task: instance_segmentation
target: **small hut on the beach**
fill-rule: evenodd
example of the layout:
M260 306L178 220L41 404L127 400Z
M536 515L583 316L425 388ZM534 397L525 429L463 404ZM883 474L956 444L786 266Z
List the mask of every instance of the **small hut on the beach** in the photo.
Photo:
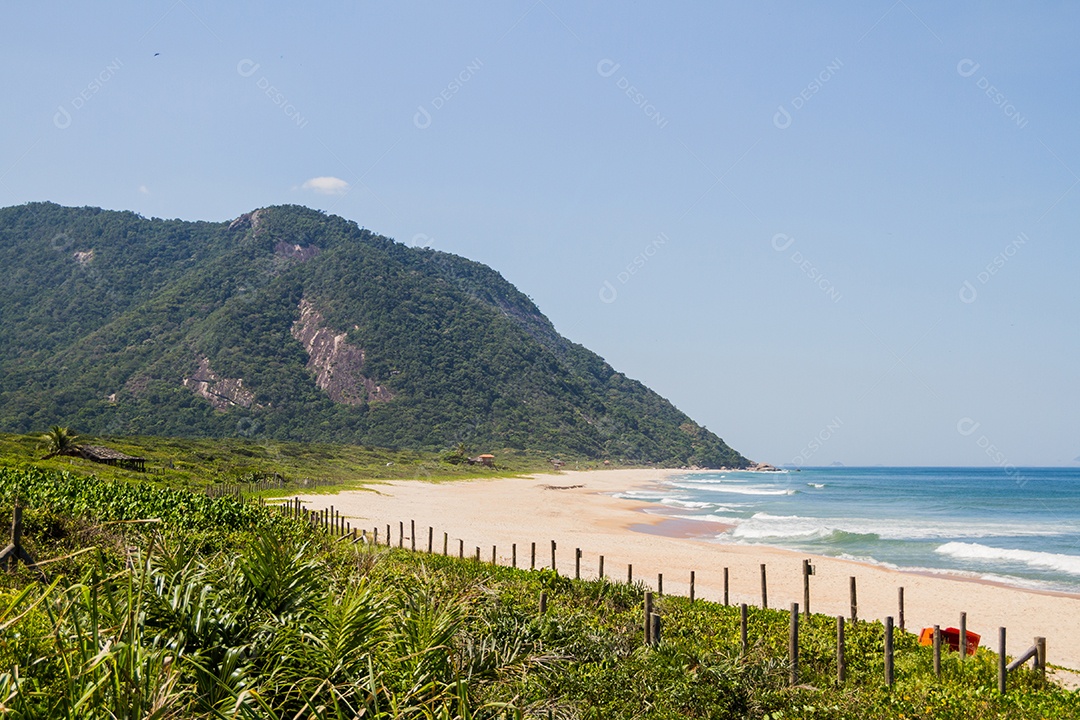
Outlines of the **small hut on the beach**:
M477 464L489 467L494 467L495 456L492 454L481 454L479 455L468 459L469 464L477 465Z

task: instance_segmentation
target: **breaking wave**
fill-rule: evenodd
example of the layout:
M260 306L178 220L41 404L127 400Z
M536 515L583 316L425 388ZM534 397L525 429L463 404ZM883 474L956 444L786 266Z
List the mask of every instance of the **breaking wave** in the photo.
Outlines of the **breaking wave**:
M1024 564L1034 568L1047 569L1080 576L1080 556L1026 550L997 548L976 543L958 542L948 542L938 547L935 552L961 559Z

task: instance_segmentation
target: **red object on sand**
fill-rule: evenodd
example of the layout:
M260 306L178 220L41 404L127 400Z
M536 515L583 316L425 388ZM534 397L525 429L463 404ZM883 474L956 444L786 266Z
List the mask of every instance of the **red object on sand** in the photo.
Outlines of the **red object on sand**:
M940 629L942 641L952 652L959 652L960 638L960 632L958 628L952 627ZM980 643L981 636L968 630L967 632L966 651L968 655L974 655ZM920 634L919 643L924 646L931 646L933 643L933 628L923 628Z

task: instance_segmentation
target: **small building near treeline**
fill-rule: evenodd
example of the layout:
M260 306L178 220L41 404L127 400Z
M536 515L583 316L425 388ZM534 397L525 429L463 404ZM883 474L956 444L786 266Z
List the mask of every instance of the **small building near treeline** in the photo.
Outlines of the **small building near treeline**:
M145 472L146 458L132 456L103 446L82 445L77 448L79 456L91 461L138 472Z
M474 457L468 458L468 463L472 465L480 465L488 467L495 467L495 456L492 454L481 454Z

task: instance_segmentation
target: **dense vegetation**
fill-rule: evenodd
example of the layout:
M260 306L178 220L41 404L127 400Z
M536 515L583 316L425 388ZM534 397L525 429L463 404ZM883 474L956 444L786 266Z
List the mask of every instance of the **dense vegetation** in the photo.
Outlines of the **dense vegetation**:
M747 460L651 390L617 372L594 353L561 337L533 303L492 269L454 255L404 246L341 218L294 206L266 208L227 224L146 219L132 213L34 203L0 210L0 405L0 429L25 434L59 423L91 434L259 438L343 443L439 451L464 443L479 451L507 449L641 464L743 466ZM333 401L314 381L305 346L291 335L302 298L319 310L327 327L363 351L362 367L334 371L364 378L383 389L381 397L369 388L356 405ZM241 380L250 400L217 410L182 381L193 376L204 357L217 377Z
M460 463L459 451L436 452L343 445L239 438L217 439L143 437L79 436L77 443L103 445L121 452L146 459L147 473L99 464L76 456L55 456L47 459L48 445L40 435L0 434L0 466L14 467L31 463L46 469L96 475L103 478L137 483L151 481L158 486L202 491L212 485L250 483L257 480L282 479L285 493L316 487L359 487L384 480L447 480L519 475L553 470L545 455L508 451L498 453L495 468ZM595 469L599 464L570 461L567 469Z
M897 637L897 683L891 690L882 683L881 625L863 622L848 629L848 683L835 685L832 619L814 616L802 624L801 686L787 686L786 612L751 609L749 654L741 656L737 609L668 596L657 599L664 626L661 643L645 648L640 624L643 587L614 582L570 580L547 570L534 572L340 541L279 512L226 499L208 500L33 469L0 468L0 523L10 519L11 498L17 493L26 505L26 545L37 558L60 558L42 567L51 575L45 580L24 567L0 577L0 712L11 718L421 718L959 718L1080 718L1080 695L1042 684L1035 674L1021 669L1004 698L995 691L995 656L984 650L962 665L949 656L941 681L934 678L929 651L905 633ZM545 615L536 610L541 591L549 598ZM137 518L160 518L158 523L124 522ZM183 513L169 510L175 503L189 503Z

